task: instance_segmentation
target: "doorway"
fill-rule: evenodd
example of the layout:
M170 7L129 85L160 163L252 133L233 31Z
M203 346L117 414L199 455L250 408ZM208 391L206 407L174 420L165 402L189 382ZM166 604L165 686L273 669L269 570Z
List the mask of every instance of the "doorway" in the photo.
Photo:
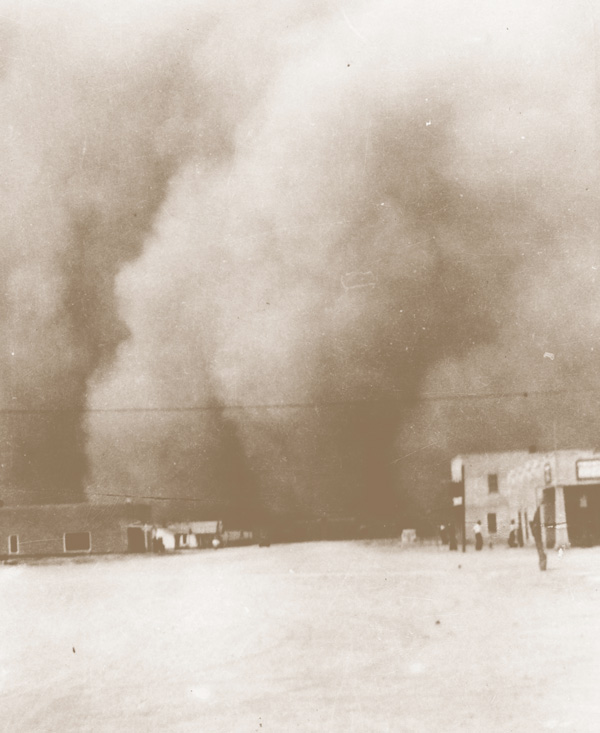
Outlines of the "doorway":
M566 517L570 545L585 547L600 544L600 485L573 486L564 488Z

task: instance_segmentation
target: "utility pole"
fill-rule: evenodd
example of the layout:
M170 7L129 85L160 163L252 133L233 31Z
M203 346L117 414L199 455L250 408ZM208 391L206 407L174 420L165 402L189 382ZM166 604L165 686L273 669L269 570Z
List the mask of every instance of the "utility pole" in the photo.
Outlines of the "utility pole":
M465 478L465 468L463 463L462 468L462 474L461 478L462 490L461 494L462 502L462 552L465 553L466 551L466 501Z

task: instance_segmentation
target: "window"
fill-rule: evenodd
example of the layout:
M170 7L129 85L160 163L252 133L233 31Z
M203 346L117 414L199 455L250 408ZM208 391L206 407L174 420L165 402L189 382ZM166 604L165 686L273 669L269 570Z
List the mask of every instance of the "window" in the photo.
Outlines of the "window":
M489 534L493 534L497 532L497 522L495 513L488 513L487 517L488 531Z
M489 493L498 493L498 474L488 474L488 489Z
M9 538L9 554L18 554L19 550L19 544L18 535L10 535Z
M64 536L64 552L89 552L91 549L91 536L89 532L76 532L74 533L66 533Z

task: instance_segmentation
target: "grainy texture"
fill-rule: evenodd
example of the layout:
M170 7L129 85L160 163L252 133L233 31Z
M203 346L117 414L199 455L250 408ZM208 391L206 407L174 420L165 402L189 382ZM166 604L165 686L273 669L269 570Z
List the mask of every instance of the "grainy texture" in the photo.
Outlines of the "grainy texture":
M597 662L600 651L600 549L568 551L562 558L552 552L547 573L539 573L534 549L452 553L438 548L402 549L397 542L347 543L339 542L209 551L163 557L127 557L80 564L70 561L0 569L1 625L6 631L0 650L2 709L0 729L8 731L208 731L212 733L305 731L448 732L558 730L586 733L596 731L600 707L597 691Z
M249 517L264 511L319 516L411 512L410 527L430 509L452 454L551 445L553 430L561 447L588 447L600 429L594 395L600 389L598 361L598 102L597 2L416 0L255 2L105 0L101 2L1 1L0 130L0 331L0 476L4 501L45 502L111 499L115 495L186 498L190 504Z

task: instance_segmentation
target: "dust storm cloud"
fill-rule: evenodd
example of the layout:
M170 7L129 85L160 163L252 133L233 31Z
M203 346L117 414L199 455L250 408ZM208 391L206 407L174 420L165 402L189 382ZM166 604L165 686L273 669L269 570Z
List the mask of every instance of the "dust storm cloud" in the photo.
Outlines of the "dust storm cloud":
M4 284L2 377L4 484L31 502L126 496L184 499L197 507L251 517L262 511L301 513L385 513L421 487L401 457L414 451L432 465L477 440L502 447L535 433L544 413L499 401L474 414L472 405L444 408L420 400L423 393L489 391L594 381L588 341L595 335L595 237L597 232L596 113L593 6L538 3L477 6L460 3L291 3L277 9L264 2L227 6L184 2L167 4L9 4L3 18L2 136L4 185L0 271ZM563 359L558 343L572 343ZM556 359L539 357L554 348Z

